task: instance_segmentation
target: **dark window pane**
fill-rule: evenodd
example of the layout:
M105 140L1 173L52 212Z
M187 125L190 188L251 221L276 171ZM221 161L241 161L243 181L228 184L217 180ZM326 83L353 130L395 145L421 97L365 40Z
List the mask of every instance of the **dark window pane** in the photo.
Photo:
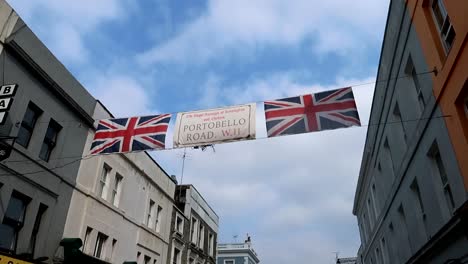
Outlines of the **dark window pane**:
M51 147L45 142L43 142L39 155L40 158L45 161L48 161L50 157L51 151Z
M18 136L16 140L17 143L24 147L27 147L28 144L32 134L31 133L31 132L26 129L26 128L22 126L19 131Z
M7 210L5 216L12 220L14 220L22 223L24 218L24 214L26 206L26 203L22 200L16 197L12 196L9 202Z
M0 248L6 249L9 250L13 250L15 249L16 237L16 232L14 227L8 225L2 224L0 224Z
M440 29L442 27L444 20L444 14L441 12L443 12L440 8L439 4L437 3L439 2L438 0L434 0L432 6L433 12L436 19L436 21Z
M22 124L29 127L34 127L36 120L36 116L37 118L36 112L34 111L30 108L29 107L26 111Z
M450 27L450 29L447 35L446 40L447 48L450 49L452 45L456 34L453 27Z
M37 120L39 116L42 112L39 108L32 103L30 103L26 111L18 133L18 137L16 141L21 145L26 148L28 144L32 135L33 130Z

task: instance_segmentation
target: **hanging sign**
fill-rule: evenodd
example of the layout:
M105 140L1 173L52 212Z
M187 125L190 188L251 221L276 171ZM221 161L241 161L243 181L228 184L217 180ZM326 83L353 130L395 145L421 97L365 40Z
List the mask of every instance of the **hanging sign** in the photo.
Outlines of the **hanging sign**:
M11 98L15 95L18 85L16 84L10 84L8 85L4 85L0 87L0 125L4 124L5 121L8 113L9 108L10 108L13 101L13 98Z
M174 147L188 147L205 145L222 143L232 141L255 139L255 114L256 104L248 104L229 107L206 110L178 113L176 123L174 135Z

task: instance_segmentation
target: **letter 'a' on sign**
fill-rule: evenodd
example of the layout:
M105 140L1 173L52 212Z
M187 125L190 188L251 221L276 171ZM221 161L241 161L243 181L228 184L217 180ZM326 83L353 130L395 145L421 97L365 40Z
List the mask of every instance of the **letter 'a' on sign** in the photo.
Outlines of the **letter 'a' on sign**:
M7 111L10 107L13 100L12 98L1 98L0 101L0 111Z
M255 139L255 122L256 104L248 104L229 107L189 112L178 113L174 133L174 147L188 147L208 145L235 141Z
M8 85L4 85L0 87L0 97L13 97L15 95L17 88L18 85L16 84L10 84Z

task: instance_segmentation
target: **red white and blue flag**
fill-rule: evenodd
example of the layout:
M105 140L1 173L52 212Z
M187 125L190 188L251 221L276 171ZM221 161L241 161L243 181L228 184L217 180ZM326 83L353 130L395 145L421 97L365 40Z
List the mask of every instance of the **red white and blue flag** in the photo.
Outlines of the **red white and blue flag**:
M360 121L351 86L350 87L340 89L305 95L264 102L265 110L266 124L268 137L311 132L355 126L360 126Z
M91 146L91 154L114 153L121 153L154 149L165 149L165 138L171 116L170 114L161 114L163 115L158 115L124 118L120 118L100 120Z

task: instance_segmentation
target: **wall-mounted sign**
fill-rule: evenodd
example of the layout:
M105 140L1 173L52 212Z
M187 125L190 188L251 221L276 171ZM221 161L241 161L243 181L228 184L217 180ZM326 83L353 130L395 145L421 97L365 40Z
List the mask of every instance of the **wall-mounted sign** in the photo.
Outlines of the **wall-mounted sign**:
M250 139L255 139L255 104L242 105L223 108L189 112L178 113L176 123L174 135L174 147L186 147L206 145L220 143Z
M5 121L8 114L8 110L9 110L13 102L13 98L17 90L18 85L16 84L7 84L9 85L4 85L0 87L0 125L4 124Z
M22 260L16 259L8 256L2 255L0 255L0 264L31 264L33 263Z

